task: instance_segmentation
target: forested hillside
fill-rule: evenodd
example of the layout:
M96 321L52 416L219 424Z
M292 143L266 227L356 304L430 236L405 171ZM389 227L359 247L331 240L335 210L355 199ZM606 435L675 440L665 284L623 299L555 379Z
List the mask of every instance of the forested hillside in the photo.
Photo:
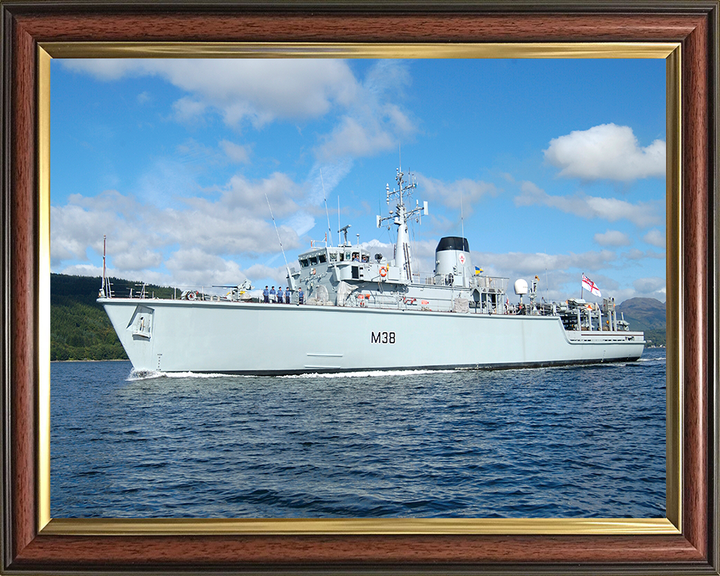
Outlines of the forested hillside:
M630 330L639 330L644 331L646 340L650 346L665 346L666 342L666 304L654 298L632 298L617 306L617 312L622 313L630 325Z
M101 285L101 279L88 277L51 274L51 360L95 360L126 359L127 357L103 308L96 301ZM139 290L137 283L126 280L111 278L114 296L127 296L130 290ZM147 285L146 290L149 296L153 294L160 297L172 297L173 289Z

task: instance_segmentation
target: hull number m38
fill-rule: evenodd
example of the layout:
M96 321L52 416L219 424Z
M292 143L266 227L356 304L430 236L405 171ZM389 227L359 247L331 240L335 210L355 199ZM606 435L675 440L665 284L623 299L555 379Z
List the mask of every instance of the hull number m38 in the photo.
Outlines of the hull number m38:
M386 332L388 331L383 331L381 332L371 332L371 343L388 344L394 344L396 339L395 331Z

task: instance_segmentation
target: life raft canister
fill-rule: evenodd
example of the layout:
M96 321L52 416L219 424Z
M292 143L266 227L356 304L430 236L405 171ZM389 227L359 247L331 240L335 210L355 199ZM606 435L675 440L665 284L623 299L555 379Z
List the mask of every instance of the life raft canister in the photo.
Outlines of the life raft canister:
M195 300L196 298L196 293L194 292L189 292L187 295L187 299L190 300Z

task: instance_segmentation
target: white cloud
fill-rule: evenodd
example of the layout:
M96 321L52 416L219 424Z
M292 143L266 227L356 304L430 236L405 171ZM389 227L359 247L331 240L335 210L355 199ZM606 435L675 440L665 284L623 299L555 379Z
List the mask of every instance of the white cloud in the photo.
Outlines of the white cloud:
M594 271L608 267L614 263L617 257L614 251L607 250L591 251L578 254L572 253L566 254L524 253L513 252L505 254L483 253L473 253L473 261L478 260L480 265L487 271L492 270L497 274L517 277L532 276L539 274L546 270L553 271L564 271L568 269L578 269L588 271Z
M224 188L212 197L181 198L171 203L159 203L157 197L143 196L142 202L116 191L107 191L95 197L72 195L64 206L52 206L52 264L54 270L81 270L92 254L102 254L103 235L107 235L109 264L118 276L156 282L190 284L194 282L230 283L244 280L245 274L234 261L234 257L256 258L261 255L274 255L280 251L275 230L271 221L266 194L273 209L283 246L287 250L300 246L300 236L315 226L313 217L299 209L298 202L304 201L306 187L296 184L286 174L276 173L263 180L252 181L240 176L233 177ZM276 219L292 215L286 222ZM157 271L164 265L167 272Z
M85 260L89 249L98 254L102 254L103 235L113 236L118 253L127 250L132 240L130 230L135 231L137 213L139 205L131 199L126 198L115 191L107 191L94 198L87 198L77 194L70 196L68 205L62 206L54 206L50 209L52 213L51 242L53 267L58 265L64 260Z
M303 187L297 184L284 173L275 172L268 177L258 181L251 181L240 175L233 176L223 195L220 203L223 209L241 209L265 217L270 216L270 211L276 217L282 217L296 212L298 208L297 200L304 197L305 191Z
M665 248L666 238L664 233L657 229L651 229L644 237L643 235L643 240L647 243L660 248Z
M247 164L249 161L249 152L247 147L225 140L221 140L220 146L228 158L233 162Z
M646 253L640 249L634 248L623 254L627 259L636 261L644 259L646 257Z
M501 254L482 252L471 252L472 264L483 268L486 275L504 277L509 279L507 291L513 302L513 284L516 279L523 278L529 282L537 275L539 279L538 297L544 297L548 300L564 301L569 297L580 297L581 273L586 273L599 287L605 297L613 297L619 302L637 296L665 299L664 292L665 280L659 277L640 280L624 285L617 281L615 274L607 275L606 270L615 270L624 266L630 269L637 269L637 263L625 261L634 250L618 255L615 251L605 249L598 251L589 251L581 253L554 254L540 253L511 253ZM655 254L637 250L639 260L654 258ZM588 300L599 301L585 291L584 295Z
M400 134L410 134L416 131L417 128L411 118L396 105L394 104L388 104L383 107L384 116L387 117L389 123L394 127L394 131Z
M82 276L101 277L103 271L102 267L89 264L79 264L77 265L67 266L60 271L64 274ZM119 277L117 273L114 270L106 269L107 277Z
M645 278L639 279L634 282L635 287L644 292L657 290L661 288L665 288L666 284L665 279L657 277L653 277L649 278Z
M523 278L529 282L537 275L539 279L538 297L542 297L548 300L564 301L569 297L580 297L581 272L587 273L603 292L604 296L618 296L621 292L621 288L617 281L601 272L615 265L617 258L615 252L608 250L565 254L527 253L516 252L503 254L476 252L471 253L473 265L480 266L486 275L503 277L509 279L507 291L511 301L517 301L512 287L516 279Z
M73 59L60 61L63 67L78 72L83 72L103 81L112 81L120 79L125 76L138 76L144 73L138 65L139 61L130 59Z
M145 203L150 203L157 206L167 206L174 205L179 197L188 196L193 196L201 191L195 179L202 168L197 162L186 162L181 156L171 158L160 158L154 161L149 168L138 179L139 194Z
M437 240L415 240L411 242L413 274L420 274L420 278L416 278L417 281L426 276L433 276L435 268L435 252L438 242ZM393 245L390 244L388 250L389 258L393 258Z
M316 162L310 171L307 180L310 190L308 197L309 202L316 205L322 205L343 178L349 173L353 166L353 161L348 157L336 159L330 162Z
M643 278L636 280L633 284L638 296L645 297L650 297L664 300L666 296L666 282L664 278L654 277L647 278Z
M624 258L634 261L648 259L665 259L665 254L651 250L644 251L637 249L632 249L622 254Z
M301 236L315 227L315 218L311 215L303 211L299 211L286 220L284 226L291 229L294 233L295 236ZM284 247L285 243L281 235L281 239L283 242ZM324 230L323 232L317 232L320 234L324 234Z
M461 179L454 182L448 183L416 173L416 176L421 196L440 201L445 206L459 210L462 206L465 215L469 216L473 212L472 205L476 203L483 197L487 195L493 196L497 195L498 191L494 184L470 179Z
M258 278L269 279L270 283L274 282L276 286L281 284L284 288L287 283L287 269L284 264L278 267L273 267L263 264L257 264L250 267L245 271L249 279ZM258 285L253 287L260 289L262 287ZM293 267L291 262L290 263L291 271Z
M561 169L560 176L588 180L610 180L628 182L638 179L652 177L665 177L666 143L660 139L653 141L648 147L640 147L632 129L626 126L618 126L612 123L596 126L584 131L574 131L567 135L551 140L549 147L544 151L545 159L551 164Z
M88 74L105 81L117 80L127 76L158 76L190 94L175 103L175 113L178 119L185 121L195 120L210 108L219 112L229 126L238 126L246 120L258 127L277 118L299 119L323 116L334 104L347 105L354 99L359 86L347 63L340 60L322 59L115 59L87 60L63 60L62 65L68 69Z
M169 257L165 263L166 268L170 271L172 278L182 286L202 286L207 289L215 285L235 285L240 283L247 277L236 262L221 257L207 252L197 246L189 248L177 250ZM141 274L145 276L144 271L137 271L136 277Z
M371 67L363 82L357 79L347 61L327 59L216 59L212 60L154 59L131 60L68 60L61 63L66 68L107 82L130 76L158 76L187 93L173 104L172 118L182 123L198 124L211 112L219 114L227 125L240 129L249 124L258 129L278 119L297 120L322 117L332 112L339 115L335 127L326 134L319 134L320 142L314 152L321 161L332 161L337 158L370 156L395 148L401 139L417 132L416 121L395 101L410 82L408 67L401 61L383 60Z
M391 133L383 129L379 122L375 120L363 123L353 117L344 117L339 125L327 138L324 144L319 147L318 152L319 157L323 159L329 159L348 156L357 157L369 156L393 148L396 142Z
M620 231L612 230L608 230L604 233L597 233L593 236L595 241L602 246L611 246L615 247L624 246L628 246L632 244L632 242L628 236Z
M640 227L645 227L657 224L662 221L661 213L664 202L660 201L640 202L636 204L614 198L608 198L589 196L583 193L577 193L572 196L551 196L531 182L524 181L521 186L521 194L514 198L515 206L544 205L550 207L585 218L598 218L612 222L624 219L628 220Z
M410 82L410 77L406 65L400 62L391 60L381 60L370 69L363 84L356 87L352 101L334 129L322 138L322 143L316 148L316 154L319 159L326 162L345 157L365 157L395 149L402 138L412 136L417 130L416 121L398 105L390 100L397 97Z
M162 263L162 255L155 251L138 249L131 252L118 254L113 260L114 265L121 270L140 270L148 268L154 268L159 267Z
M207 108L206 104L189 97L183 97L175 102L173 105L173 116L178 122L187 124L197 122L201 120Z

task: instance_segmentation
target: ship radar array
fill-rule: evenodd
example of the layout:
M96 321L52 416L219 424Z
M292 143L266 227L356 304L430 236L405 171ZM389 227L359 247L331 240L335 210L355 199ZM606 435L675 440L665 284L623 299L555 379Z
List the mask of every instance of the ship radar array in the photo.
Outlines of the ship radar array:
M380 228L385 221L393 220L395 224L399 225L414 215L429 215L428 202L424 200L422 208L416 199L416 208L410 211L404 211L404 219L401 213L400 207L405 207L405 198L411 196L411 190L417 188L417 182L413 174L410 175L412 181L406 184L404 180L405 174L398 168L396 174L397 188L391 191L388 183L386 186L386 202L389 207L391 197L397 197L397 203L394 209L389 210L390 216L385 217L377 216L377 227Z

